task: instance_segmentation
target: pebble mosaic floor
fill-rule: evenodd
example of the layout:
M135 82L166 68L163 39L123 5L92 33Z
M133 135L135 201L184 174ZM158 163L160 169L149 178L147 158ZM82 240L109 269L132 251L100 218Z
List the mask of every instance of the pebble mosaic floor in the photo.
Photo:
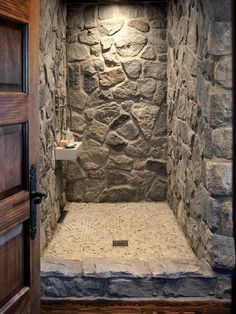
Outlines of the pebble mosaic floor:
M190 246L167 203L161 202L159 203L122 203L114 204L104 203L100 204L68 203L65 209L67 212L63 222L59 223L54 236L44 253L44 257L57 258L62 258L76 260L82 260L86 258L111 257L125 259L138 259L144 261L151 259L166 258L174 259L178 258L189 259L197 259ZM128 247L113 247L113 240L128 240Z

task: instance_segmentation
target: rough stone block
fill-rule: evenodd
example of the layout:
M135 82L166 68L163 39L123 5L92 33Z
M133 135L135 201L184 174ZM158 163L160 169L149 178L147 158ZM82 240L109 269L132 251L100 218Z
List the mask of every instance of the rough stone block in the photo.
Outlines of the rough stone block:
M209 192L213 195L220 195L224 196L233 194L232 193L232 164L228 162L219 162L207 161L206 164L206 172L205 174L206 186Z
M135 141L129 143L126 148L125 151L128 155L135 157L145 157L149 156L150 152L150 148L148 144L140 137L140 138Z
M109 129L108 126L105 125L95 120L94 120L89 127L85 132L85 136L88 138L90 138L96 140L101 143L104 142L104 141Z
M136 190L128 185L124 185L122 186L118 186L105 189L103 193L101 195L99 201L102 202L121 202L130 201L135 199L134 195L135 195Z
M150 77L152 78L161 80L166 79L166 63L155 61L145 61L143 65L143 72L145 77Z
M216 157L230 159L232 158L232 128L219 128L221 129L217 129L213 130L212 135L212 140L213 152Z
M66 175L67 180L71 181L85 178L86 176L86 174L82 167L77 163L79 162L69 161L67 162Z
M137 139L138 135L139 135L139 131L134 122L130 120L122 126L118 128L117 132L123 137L128 140L132 140L130 141Z
M207 242L208 260L211 266L215 269L233 269L235 262L235 256L234 239L231 237L224 236L215 234L211 234Z
M84 45L80 44L76 42L68 45L68 50L67 48L68 54L68 61L71 62L76 61L80 61L87 60L89 57L89 48Z
M230 56L224 56L216 63L214 73L214 77L215 79L222 87L231 89L232 87L232 57Z
M232 123L232 93L229 91L220 91L222 92L218 92L210 94L208 107L209 107L208 111L210 119L210 123L212 127L217 128L215 127L230 126Z
M135 19L137 20L130 20L127 25L130 27L131 27L145 33L149 31L150 29L149 25L145 22L141 21L143 20L139 20Z
M132 78L138 78L140 76L141 70L141 63L137 60L130 60L122 63L122 64L127 75Z
M167 189L167 184L166 180L163 179L163 177L159 178L156 178L153 182L148 192L147 197L149 199L153 201L162 201L166 199Z
M220 212L219 215L220 215L220 219L221 233L224 235L232 237L233 235L233 221L232 204L232 200L230 199L226 200L224 199L219 205L220 209L219 207Z
M141 95L147 98L149 98L153 97L154 93L156 89L156 80L155 80L151 78L146 78L148 79L143 79L139 81L139 85L141 93Z
M227 55L231 53L232 52L232 48L231 27L231 23L227 22L217 22L212 24L208 38L208 50L210 54L217 55Z
M126 27L123 27L121 31L117 33L114 40L115 46L119 54L123 57L133 57L138 55L139 53L147 43L147 37L145 34L138 31L134 29Z
M99 74L99 79L101 86L105 87L109 87L117 85L119 83L120 83L125 80L125 76L122 70L118 68L119 69L114 69L109 71L103 72Z
M130 297L136 297L140 298L145 297L152 297L154 293L155 295L156 293L156 289L154 289L153 282L148 280L144 280L140 281L136 280L120 279L114 279L112 280L111 280L108 286L108 291L109 297L121 298Z
M82 165L84 168L89 170L96 169L100 168L106 161L109 155L109 151L106 145L102 145L98 143L91 139L90 139L83 142L81 151L79 156L79 160L80 160Z
M134 104L132 108L132 114L138 122L139 126L143 133L146 138L149 139L152 133L152 132L157 115L159 111L159 107L154 106L146 104L138 103L136 104Z

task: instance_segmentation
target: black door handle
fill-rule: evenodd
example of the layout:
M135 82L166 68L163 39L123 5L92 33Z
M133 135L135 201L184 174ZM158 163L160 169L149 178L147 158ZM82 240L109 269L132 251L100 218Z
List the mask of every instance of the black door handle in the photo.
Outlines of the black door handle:
M37 173L36 166L33 164L32 163L30 170L30 235L31 239L35 239L35 238L37 231L37 212L36 205L40 204L46 196L46 194L38 192L36 192L37 186Z

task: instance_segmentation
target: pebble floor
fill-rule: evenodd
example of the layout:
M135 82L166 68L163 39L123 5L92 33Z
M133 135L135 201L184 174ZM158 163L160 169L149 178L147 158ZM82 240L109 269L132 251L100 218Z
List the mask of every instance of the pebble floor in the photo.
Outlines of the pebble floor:
M44 252L44 257L80 260L87 258L107 257L125 259L137 259L145 261L161 258L165 258L176 259L180 258L187 259L197 259L190 246L167 203L163 202L158 203L122 203L114 204L104 203L100 204L68 203L65 209L67 212L63 222L58 224L54 237ZM113 240L128 240L128 247L113 247Z

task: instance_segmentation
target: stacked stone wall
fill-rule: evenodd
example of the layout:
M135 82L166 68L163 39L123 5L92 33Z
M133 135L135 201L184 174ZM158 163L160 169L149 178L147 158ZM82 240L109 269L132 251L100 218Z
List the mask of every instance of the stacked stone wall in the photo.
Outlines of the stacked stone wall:
M166 39L166 27L167 19L165 5L141 4L121 4L69 5L67 20L67 52L69 75L69 97L72 110L72 120L68 119L68 123L78 140L83 142L82 150L77 161L68 163L67 172L67 197L69 201L98 202L153 200L166 200L167 179L166 170L167 130L166 119L167 110L166 101L166 54L167 50Z
M52 235L54 229L60 216L61 210L65 203L65 180L63 176L62 168L63 164L55 162L54 148L56 144L60 139L62 131L65 129L66 117L65 108L66 110L66 14L66 5L60 0L41 0L40 43L40 137L40 166L39 173L40 177L39 184L39 190L47 194L46 200L41 204L41 250L45 247Z
M168 112L168 200L183 230L190 240L192 247L199 258L208 262L219 273L230 271L234 264L234 251L232 223L232 184L231 180L232 166L231 160L232 156L232 73L230 1L202 1L189 0L185 1L170 1L168 11L168 65L167 69L168 81L168 94L167 98ZM230 284L230 278L225 275L222 279L219 275L218 289L229 290Z

